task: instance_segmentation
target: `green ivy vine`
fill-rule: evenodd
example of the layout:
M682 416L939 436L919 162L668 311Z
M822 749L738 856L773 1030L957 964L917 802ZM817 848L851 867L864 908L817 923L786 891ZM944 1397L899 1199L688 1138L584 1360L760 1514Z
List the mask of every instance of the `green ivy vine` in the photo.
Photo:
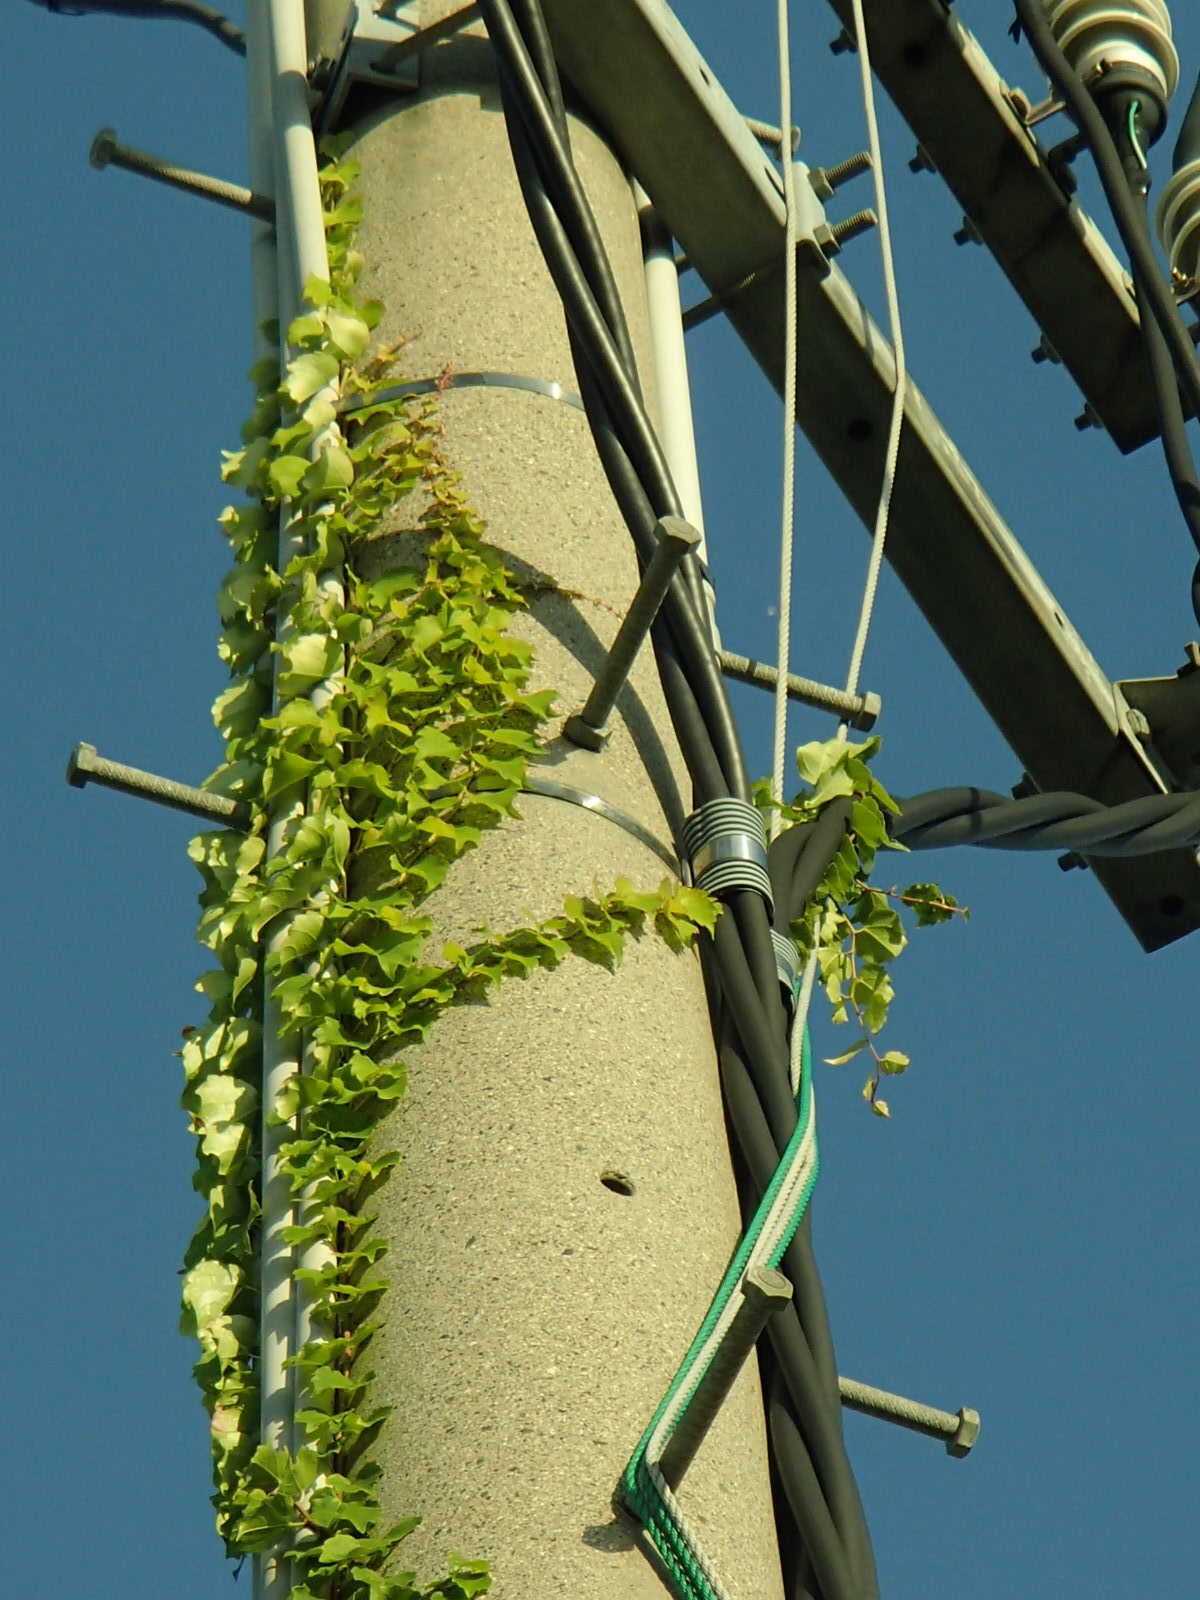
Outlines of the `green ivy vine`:
M207 831L189 846L203 879L199 936L216 960L198 985L211 1007L206 1023L185 1033L183 1103L198 1141L195 1183L206 1208L185 1256L182 1327L201 1347L195 1371L210 1418L218 1530L234 1558L286 1548L295 1574L291 1600L468 1600L491 1586L487 1563L450 1556L447 1575L423 1586L400 1566L399 1547L418 1519L384 1523L377 1468L363 1448L386 1422L387 1407L373 1402L369 1356L387 1286L371 1200L399 1160L375 1136L405 1091L404 1048L424 1039L447 1008L507 978L555 967L570 954L613 966L628 938L651 930L678 950L713 929L718 908L705 894L668 880L651 893L620 880L611 891L567 898L560 913L537 924L431 950L430 898L485 831L512 817L552 711L553 693L531 688L532 652L509 628L526 601L449 466L435 397L384 398L400 349L371 347L382 306L356 297L362 259L352 246L361 211L343 146L327 145L322 180L331 281L306 284L306 308L287 331L288 359L256 368L256 405L223 477L246 496L220 518L234 558L220 591L221 650L231 681L213 707L225 758L208 787L250 803L256 820L247 832ZM865 882L894 806L865 764L874 747L828 743L799 751L807 792L784 808L786 820L804 825L835 799L852 798L851 829L794 934L804 957L815 948L837 1021L854 1015L864 1036L840 1061L868 1047L876 1067L864 1093L881 1116L878 1079L908 1063L873 1046L893 992L886 968L905 942L895 901L914 909L918 923L945 920L958 908L930 884L884 894ZM257 1271L263 1010L267 985L284 1035L305 1040L305 1066L266 1115L288 1129L282 1157L302 1219L286 1237L296 1250L322 1245L324 1266L296 1271L311 1297L316 1336L292 1357L303 1402L296 1419L304 1441L293 1455L258 1444ZM415 494L423 506L418 556L379 575L368 558L397 503ZM280 572L280 518L287 518L289 558ZM341 430L337 405L350 399L354 423Z
M184 1040L185 1106L198 1141L197 1185L206 1206L185 1258L182 1326L201 1346L195 1370L211 1420L217 1526L232 1557L287 1549L295 1577L291 1600L466 1600L491 1586L486 1563L451 1557L448 1575L424 1587L398 1566L398 1548L418 1519L383 1523L377 1469L361 1449L385 1422L388 1408L372 1402L369 1354L387 1285L370 1200L398 1161L373 1136L405 1091L404 1047L423 1039L448 1007L506 978L556 966L570 954L613 965L627 937L652 929L677 949L714 924L716 905L686 884L643 893L622 880L610 892L568 897L560 913L538 924L431 951L428 900L483 832L512 816L552 709L552 692L531 690L531 651L509 628L525 601L448 464L435 398L383 399L398 350L370 348L382 307L355 297L362 260L352 245L361 202L349 191L357 169L333 146L322 174L331 282L309 281L304 312L287 331L288 363L256 369L257 403L223 477L247 496L220 519L235 561L220 590L221 647L232 680L213 708L226 756L208 786L251 803L257 820L247 833L204 832L189 847L203 878L199 935L218 963L200 981L211 1015ZM305 1040L305 1067L266 1114L289 1128L282 1158L303 1218L286 1236L295 1248L323 1245L325 1266L295 1272L307 1285L318 1335L293 1356L304 1401L296 1416L305 1441L293 1456L257 1443L257 1236L263 984L269 984L283 1035ZM398 501L419 494L423 545L413 563L371 577L366 556ZM280 573L278 527L286 515L292 554ZM354 400L353 427L338 429L336 401Z
M908 1069L910 1058L900 1050L879 1051L875 1039L887 1021L894 994L890 966L908 943L902 910L910 911L917 927L937 925L956 917L969 918L969 910L932 883L914 883L905 888L879 889L868 883L880 849L904 850L888 836L888 818L900 809L867 764L880 748L878 737L856 744L840 739L806 744L797 751L797 767L804 787L792 801L777 808L763 784L757 798L764 809L779 809L787 825L806 825L815 821L825 807L839 802L849 809L847 831L802 915L790 928L804 966L814 951L835 1024L855 1023L860 1037L843 1054L824 1059L830 1066L840 1067L865 1050L873 1062L862 1092L872 1111L880 1117L890 1117L889 1103L878 1094L883 1076L894 1076Z

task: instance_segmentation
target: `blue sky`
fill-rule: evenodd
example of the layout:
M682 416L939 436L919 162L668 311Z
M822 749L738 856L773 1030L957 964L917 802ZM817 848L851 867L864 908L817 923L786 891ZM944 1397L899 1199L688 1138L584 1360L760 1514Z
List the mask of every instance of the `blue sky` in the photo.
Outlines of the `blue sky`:
M205 1420L189 1378L192 1351L176 1332L179 1261L197 1210L176 1060L180 1030L201 1015L188 819L62 781L70 746L84 738L111 756L197 782L219 758L208 708L220 685L214 592L223 568L219 450L236 442L251 356L246 227L239 217L86 162L92 136L107 123L129 142L238 181L246 172L242 64L196 28L91 17L72 20L9 4L0 55L9 140L2 298L8 309L8 757L3 766L8 1006L3 1164L6 1183L11 1533L5 1554L13 1594L77 1592L94 1600L209 1600L230 1582L211 1524ZM1088 873L1060 874L1052 858L952 852L898 865L896 877L933 875L972 907L971 923L923 933L900 961L890 1042L914 1062L892 1089L889 1125L865 1112L854 1067L817 1076L823 1148L814 1224L843 1372L937 1405L977 1407L984 1427L972 1458L952 1463L935 1444L853 1416L846 1424L888 1599L1194 1596L1190 1541L1200 1403L1188 1356L1196 1323L1195 938L1146 957ZM883 135L910 369L1110 677L1168 675L1197 630L1187 594L1194 557L1154 449L1123 460L1104 436L1073 429L1079 398L1064 371L1030 363L1035 326L984 251L952 244L960 216L936 176L908 174L912 139L885 105ZM779 405L729 329L712 322L690 344L709 541L726 644L772 656L780 461ZM885 571L863 681L884 698L879 776L900 794L954 782L1007 789L1020 768L894 578ZM861 529L801 444L793 667L829 682L844 678L868 550ZM856 62L827 53L834 14L816 3L794 8L795 109L807 161L829 165L865 143ZM773 7L684 0L678 13L741 108L770 120L777 108ZM1009 79L1038 95L1033 58L1006 38L1010 7L963 0L958 9ZM868 235L842 256L844 270L881 317L877 242ZM737 693L752 769L768 765L769 700ZM1174 7L1185 87L1200 68L1200 14ZM833 731L808 712L793 718L793 743ZM822 1023L817 1054L834 1055L841 1039ZM1151 157L1161 185L1170 138ZM861 180L844 209L870 203Z

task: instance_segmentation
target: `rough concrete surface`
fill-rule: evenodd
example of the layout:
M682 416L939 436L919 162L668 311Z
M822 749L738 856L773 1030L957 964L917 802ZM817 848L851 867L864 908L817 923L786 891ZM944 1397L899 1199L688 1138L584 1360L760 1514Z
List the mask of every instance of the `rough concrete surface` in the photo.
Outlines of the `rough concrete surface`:
M423 1047L409 1053L410 1091L384 1138L402 1151L402 1167L380 1197L381 1228L391 1243L385 1329L371 1349L380 1399L396 1407L379 1445L388 1512L426 1518L404 1548L404 1562L430 1576L451 1549L493 1562L497 1600L660 1600L667 1588L629 1520L610 1504L622 1469L702 1318L740 1229L699 964L650 938L633 945L615 974L576 960L450 1013ZM524 214L494 90L455 86L456 59L473 75L486 60L475 40L437 49L422 96L365 125L357 153L363 165L365 288L388 303L382 337L413 333L401 376L483 368L550 378L575 388L560 308ZM633 554L579 413L561 402L507 390L448 390L441 399L448 450L495 542L536 586L520 626L536 647L535 683L559 689L562 715L579 707L637 581ZM611 885L621 874L654 886L665 872L656 855L616 825L564 802L530 796L519 803L523 818L490 833L431 904L439 938L461 937L484 921L500 929L558 911L565 894ZM781 1595L756 1366L749 1364L682 1488L680 1499L735 1600L774 1600ZM638 662L607 750L596 756L555 740L548 752L549 775L612 800L669 845L689 804L688 786L648 649ZM599 139L576 124L574 150L617 271L639 352L647 348L637 228L626 178ZM409 509L377 559L399 559L414 536Z

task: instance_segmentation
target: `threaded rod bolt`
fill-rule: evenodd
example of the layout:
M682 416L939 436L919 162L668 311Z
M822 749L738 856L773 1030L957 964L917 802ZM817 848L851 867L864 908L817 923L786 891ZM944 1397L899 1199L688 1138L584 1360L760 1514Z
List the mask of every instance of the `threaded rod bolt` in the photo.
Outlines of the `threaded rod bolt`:
M148 153L120 143L113 128L104 128L96 135L90 150L90 164L98 170L113 165L272 223L276 217L273 201L246 188L165 161Z

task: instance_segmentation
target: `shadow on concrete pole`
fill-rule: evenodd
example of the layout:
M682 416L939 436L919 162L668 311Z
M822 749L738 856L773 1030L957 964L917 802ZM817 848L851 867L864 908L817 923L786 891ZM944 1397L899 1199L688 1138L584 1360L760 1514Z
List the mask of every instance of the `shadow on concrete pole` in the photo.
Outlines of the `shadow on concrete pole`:
M403 1563L430 1575L452 1550L493 1563L497 1600L657 1600L668 1591L629 1518L611 1506L619 1476L709 1304L740 1228L699 964L650 938L632 947L615 975L576 960L448 1015L409 1060L410 1090L385 1139L402 1150L402 1167L380 1198L380 1227L391 1243L385 1329L372 1345L378 1400L395 1405L379 1445L387 1518L419 1513L425 1521L403 1548ZM415 380L452 369L515 373L576 387L560 306L529 226L515 178L486 40L461 36L425 54L420 94L356 115L366 221L359 239L368 264L362 287L389 307L381 338L409 337L402 377ZM537 582L519 627L536 648L535 686L556 688L561 715L582 703L638 582L632 546L607 489L583 415L566 403L526 390L458 387L440 397L447 452L512 568ZM654 887L664 871L653 851L610 821L552 797L524 796L521 819L487 835L431 903L436 940L465 939L484 921L501 930L560 910L563 896L627 878ZM778 1600L781 1592L757 1371L749 1362L689 1474L683 1502L732 1595ZM609 800L669 844L691 799L649 650L644 650L618 703L604 752L580 751L556 736L547 753L546 775ZM641 360L650 359L638 224L625 174L601 139L575 122L575 155L613 259ZM404 505L393 535L379 542L379 567L412 558L420 508Z

